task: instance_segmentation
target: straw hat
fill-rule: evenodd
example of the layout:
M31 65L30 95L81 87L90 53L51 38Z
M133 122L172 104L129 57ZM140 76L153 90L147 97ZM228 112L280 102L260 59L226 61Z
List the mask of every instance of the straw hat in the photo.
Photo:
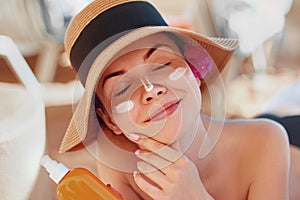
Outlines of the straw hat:
M137 40L149 35L161 32L168 32L185 35L196 41L208 52L220 71L224 68L237 45L237 40L233 39L214 38L210 38L191 31L168 26L159 13L149 2L141 0L95 0L86 7L73 18L67 30L65 40L65 49L73 66L77 72L79 78L85 87L85 91L82 98L77 106L61 144L59 152L65 152L79 144L87 138L88 126L90 122L90 117L95 88L99 77L103 69L114 55L129 44Z

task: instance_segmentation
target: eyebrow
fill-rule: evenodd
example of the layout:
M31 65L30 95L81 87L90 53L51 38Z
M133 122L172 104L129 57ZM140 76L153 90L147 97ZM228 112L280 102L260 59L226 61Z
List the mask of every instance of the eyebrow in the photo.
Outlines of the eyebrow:
M115 72L114 72L110 74L109 74L106 76L105 77L103 81L102 88L104 87L106 81L111 78L117 76L127 73L126 72L125 70L120 70Z
M115 72L114 72L110 74L109 74L106 76L105 77L103 81L102 88L104 87L106 81L111 78L114 77L125 74L127 72L124 70L120 70ZM171 46L164 44L159 44L161 43L157 44L154 46L145 54L144 59L145 60L147 60L159 47L164 46L171 48L169 47Z
M153 47L145 54L144 59L145 60L146 60L160 47L165 46L170 48L170 46L169 45L158 43L160 44L157 44Z

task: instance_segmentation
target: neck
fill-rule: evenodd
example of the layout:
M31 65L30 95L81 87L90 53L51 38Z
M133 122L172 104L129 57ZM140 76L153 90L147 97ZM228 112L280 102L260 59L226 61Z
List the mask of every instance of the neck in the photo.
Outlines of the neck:
M187 136L191 133L195 134L194 135L193 138L189 137L184 137L183 141L184 145L187 145L189 142L189 145L185 152L184 153L188 158L194 161L196 161L200 160L200 151L204 141L207 134L207 132L210 122L208 118L202 117L199 113L199 116L193 127L192 126L188 133L184 135L188 135Z

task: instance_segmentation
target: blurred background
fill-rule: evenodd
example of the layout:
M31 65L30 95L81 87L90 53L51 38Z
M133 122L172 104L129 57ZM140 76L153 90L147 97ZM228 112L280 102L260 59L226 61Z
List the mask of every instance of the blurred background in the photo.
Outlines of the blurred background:
M261 113L270 112L281 115L291 115L300 113L300 15L300 0L179 0L152 0L170 25L193 30L211 37L231 37L240 39L240 46L234 55L223 74L226 90L227 119L243 118L251 118ZM4 40L0 44L0 99L7 99L0 107L0 126L9 121L14 122L12 111L30 98L24 98L14 104L11 99L20 98L4 92L4 89L20 85L22 81L18 76L23 76L21 72L16 72L17 65L30 69L33 73L32 80L36 80L41 85L40 98L44 101L45 117L44 140L45 150L41 154L47 154L71 168L78 166L87 168L96 174L95 162L91 155L84 149L63 154L58 153L59 146L72 114L72 103L77 102L82 92L73 93L74 86L78 84L74 70L71 68L63 48L64 33L69 22L74 15L91 1L83 0L0 0L0 35L9 36L17 46L18 50L25 59L27 64L12 61L19 58L18 53L10 48ZM24 192L24 197L19 199L56 199L55 192L56 185L49 179L47 172L43 169L31 174L34 178L28 186L29 190ZM0 156L3 163L9 154L3 150L7 140L0 135ZM17 152L18 147L12 149L21 157L28 157L29 166L31 154L23 151ZM30 118L31 112L18 114L24 118ZM0 128L0 134L8 134L8 129ZM0 175L7 173L5 168L0 168ZM36 144L29 144L32 148Z

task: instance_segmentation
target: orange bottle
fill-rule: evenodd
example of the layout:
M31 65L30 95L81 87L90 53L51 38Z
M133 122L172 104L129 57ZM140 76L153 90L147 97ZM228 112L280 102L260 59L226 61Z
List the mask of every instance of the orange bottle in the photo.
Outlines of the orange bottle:
M57 163L56 161L51 159L47 154L41 160L40 164L49 172L49 176L54 182L58 184L57 189L57 196L59 200L118 200L122 200L122 197L113 189L107 185L106 185L100 180L96 176L86 169L82 168L75 168L71 170L61 163Z

